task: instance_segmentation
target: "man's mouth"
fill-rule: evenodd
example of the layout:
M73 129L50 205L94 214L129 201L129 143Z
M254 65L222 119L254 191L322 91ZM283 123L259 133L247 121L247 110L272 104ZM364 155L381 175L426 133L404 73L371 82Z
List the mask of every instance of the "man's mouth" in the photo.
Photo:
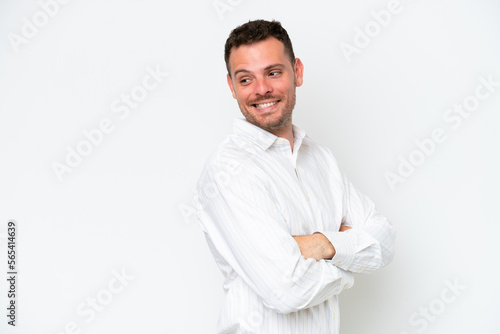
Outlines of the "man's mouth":
M265 103L257 104L253 104L254 107L258 109L262 109L267 108L274 105L280 101L278 100L276 101L274 101Z

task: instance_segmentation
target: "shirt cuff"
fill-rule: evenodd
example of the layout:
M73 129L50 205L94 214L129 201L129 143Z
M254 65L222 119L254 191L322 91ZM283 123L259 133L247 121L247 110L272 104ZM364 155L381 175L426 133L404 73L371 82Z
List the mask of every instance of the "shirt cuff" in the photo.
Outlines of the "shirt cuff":
M351 229L343 232L339 232L325 231L320 230L313 233L320 233L324 235L330 242L334 247L336 252L332 259L324 260L328 263L331 263L338 267L342 269L347 270L354 261L355 257L355 250L353 237L350 233Z

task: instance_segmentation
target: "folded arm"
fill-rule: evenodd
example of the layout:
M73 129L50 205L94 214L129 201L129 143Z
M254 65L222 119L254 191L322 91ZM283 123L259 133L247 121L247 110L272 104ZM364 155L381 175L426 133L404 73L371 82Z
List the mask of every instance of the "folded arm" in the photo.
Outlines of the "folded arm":
M372 272L384 266L390 262L394 255L395 231L388 220L377 212L372 201L360 192L344 177L344 185L345 189L343 203L343 224L352 228L344 232L340 231L317 231L326 236L335 249L335 254L330 262L339 268L356 273L367 273Z

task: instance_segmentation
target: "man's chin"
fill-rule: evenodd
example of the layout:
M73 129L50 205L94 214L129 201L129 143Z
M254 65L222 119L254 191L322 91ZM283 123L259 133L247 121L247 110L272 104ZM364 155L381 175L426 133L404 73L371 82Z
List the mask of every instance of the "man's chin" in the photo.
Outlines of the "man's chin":
M277 110L271 113L265 114L255 114L251 112L245 108L243 113L243 110L240 105L240 109L243 115L247 121L269 132L278 130L285 127L291 116L292 115L283 114L283 111Z
M250 122L259 127L267 131L271 132L282 129L286 126L286 120L282 119L274 120L267 119L269 120L255 120L254 118L254 120Z

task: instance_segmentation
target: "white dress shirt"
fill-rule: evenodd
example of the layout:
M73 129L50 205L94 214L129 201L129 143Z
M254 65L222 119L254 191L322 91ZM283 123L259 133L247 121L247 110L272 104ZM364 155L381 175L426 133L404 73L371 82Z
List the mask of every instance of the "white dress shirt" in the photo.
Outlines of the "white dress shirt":
M234 118L233 133L227 136L208 160L201 174L195 194L195 203L199 223L216 262L224 276L225 301L218 320L217 333L267 333L271 334L292 333L339 333L339 315L338 294L354 285L352 273L369 273L387 264L393 257L395 232L387 219L377 213L372 202L358 191L341 173L335 159L329 149L315 143L299 127L293 126L294 142L292 151L288 140L276 136L240 118ZM336 255L330 260L305 259L292 236L312 234L322 232L336 248ZM345 232L339 232L341 223L353 227Z

